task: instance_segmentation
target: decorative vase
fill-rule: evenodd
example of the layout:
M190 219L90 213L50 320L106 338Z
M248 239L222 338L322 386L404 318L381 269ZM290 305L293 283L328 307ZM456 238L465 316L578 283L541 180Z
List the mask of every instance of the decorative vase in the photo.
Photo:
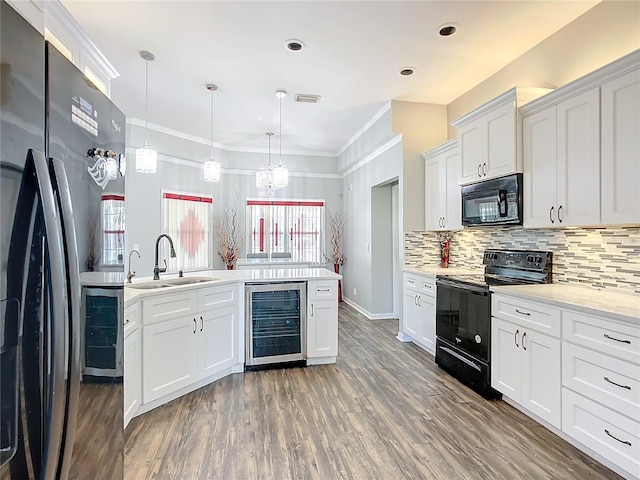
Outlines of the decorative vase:
M232 270L234 269L234 265L236 264L228 264L226 265L227 269L228 270Z
M341 285L341 281L339 278L338 283L338 302L343 302ZM335 265L334 263L334 272L337 274L339 274L339 269L340 265L336 263Z
M447 241L445 242L440 244L440 254L441 258L440 267L443 268L448 268L449 264L450 243L451 242Z

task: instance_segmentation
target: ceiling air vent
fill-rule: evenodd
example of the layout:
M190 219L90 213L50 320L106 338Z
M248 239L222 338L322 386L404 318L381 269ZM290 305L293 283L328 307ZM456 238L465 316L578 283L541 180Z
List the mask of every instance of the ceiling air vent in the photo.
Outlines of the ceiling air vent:
M295 102L306 103L318 103L321 96L317 95L301 94L296 94L295 97Z

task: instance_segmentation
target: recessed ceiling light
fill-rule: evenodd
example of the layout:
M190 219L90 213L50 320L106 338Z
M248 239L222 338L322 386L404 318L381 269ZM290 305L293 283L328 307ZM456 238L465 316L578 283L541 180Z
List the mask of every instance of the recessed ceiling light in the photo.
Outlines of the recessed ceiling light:
M286 48L291 51L296 52L301 51L305 46L304 42L300 40L294 39L290 39L285 42L285 44Z
M455 23L446 23L448 24L444 24L439 27L439 35L445 37L453 35L456 32L459 25Z
M405 76L409 76L413 74L415 70L414 69L413 67L404 67L399 71L400 75Z

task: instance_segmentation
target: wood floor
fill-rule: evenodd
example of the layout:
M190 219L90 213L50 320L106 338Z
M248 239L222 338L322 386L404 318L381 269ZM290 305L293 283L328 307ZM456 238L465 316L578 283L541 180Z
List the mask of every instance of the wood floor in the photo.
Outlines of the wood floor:
M404 344L395 339L398 329L397 320L368 320L347 306L340 306L339 356L337 365L263 371L232 375L132 420L125 433L125 479L130 480L155 479L222 479L226 480L345 479L379 480L410 479L503 479L507 480L570 479L614 479L619 477L502 401L488 401L463 386L436 366L432 357L412 344Z

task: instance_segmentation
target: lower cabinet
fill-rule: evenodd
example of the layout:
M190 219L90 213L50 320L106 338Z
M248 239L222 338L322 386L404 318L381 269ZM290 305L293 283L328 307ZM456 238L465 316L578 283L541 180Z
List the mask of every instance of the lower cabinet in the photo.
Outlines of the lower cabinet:
M403 286L403 333L408 336L417 344L431 354L435 354L435 317L436 313L435 296L435 282L433 277L423 276L407 273L405 272Z
M308 282L307 291L307 323L306 327L307 345L307 358L336 357L338 353L338 322L337 281L319 281L317 282Z
M222 309L218 309L203 313L198 319L200 323L197 337L198 341L197 349L198 355L198 379L207 377L236 364L239 360L238 346L239 342L239 313L237 307L227 307Z
M135 414L142 401L142 393L141 389L142 375L141 369L142 365L141 350L141 332L138 305L124 311L124 345L123 352L124 374L123 386L124 390L124 426L126 427Z

